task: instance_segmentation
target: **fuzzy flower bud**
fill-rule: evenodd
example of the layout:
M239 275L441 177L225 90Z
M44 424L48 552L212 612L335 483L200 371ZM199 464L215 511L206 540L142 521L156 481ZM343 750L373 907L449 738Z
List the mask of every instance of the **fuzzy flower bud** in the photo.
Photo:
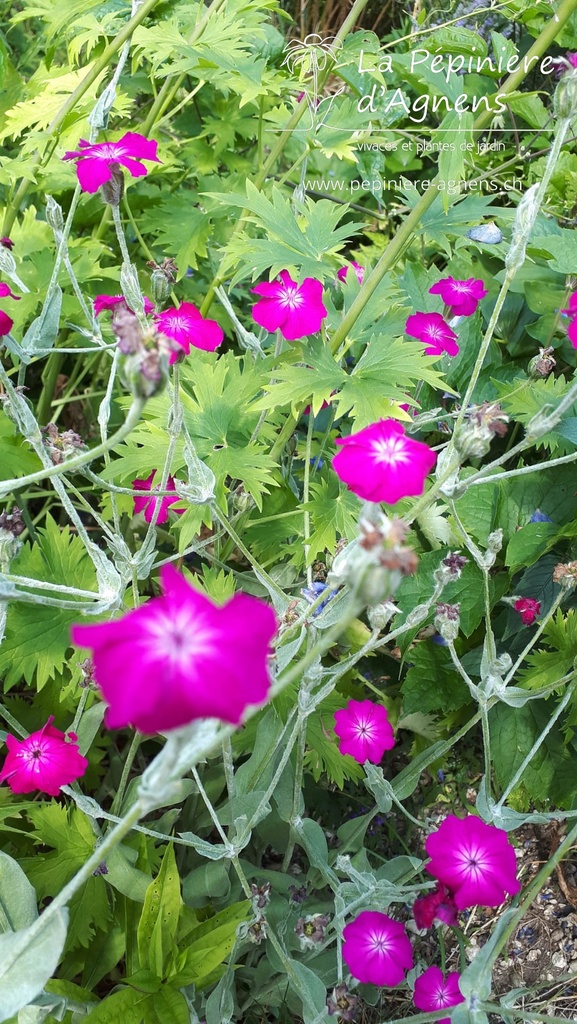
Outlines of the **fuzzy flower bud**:
M46 219L49 225L57 237L61 237L64 226L64 220L61 207L53 198L52 196L46 195Z
M394 603L387 601L368 608L367 615L371 629L375 631L383 631L394 615L398 614L399 609Z
M556 361L553 355L554 351L553 347L540 347L538 355L533 357L529 363L528 368L529 375L535 379L548 377L556 365Z
M168 376L170 354L175 350L175 343L158 332L152 327L143 332L137 317L127 308L119 307L113 317L112 326L118 341L118 347L124 358L121 365L123 379L135 395L147 398L159 393L164 387Z
M111 177L100 186L100 192L103 202L111 206L118 207L124 194L124 176L120 164L114 162L109 164L109 169L111 172Z
M451 552L442 560L441 564L434 574L435 581L444 584L458 580L461 576L463 567L468 563L468 559L457 552Z
M460 621L460 604L452 605L451 604L439 603L436 607L436 614L434 620L434 626L440 634L442 638L448 642L453 642L458 637Z
M418 565L418 558L412 549L401 544L409 530L400 519L389 519L376 505L366 504L359 520L359 537L344 548L335 558L327 578L328 585L332 587L347 582L355 589L365 604L376 605L390 598L398 588L404 576L414 574Z
M540 186L536 184L528 189L518 205L513 226L512 239L511 245L505 259L505 265L508 273L515 273L523 263L525 259L526 247L538 213L539 207L536 201L536 196Z
M554 115L559 119L573 118L577 112L577 69L572 67L563 74L557 86L554 96Z
M479 407L472 407L467 416L466 421L455 437L456 447L463 457L480 457L488 452L494 435L505 436L507 429L508 418L497 403L484 402Z
M21 511L17 506L13 506L12 511L10 515L5 511L0 514L0 567L8 567L10 562L18 553L21 547L21 543L18 539L20 535L25 529L25 525L22 519Z
M151 289L153 301L157 307L161 306L170 294L172 286L175 282L178 268L174 260L169 258L165 258L160 265L151 259L146 265L152 270L151 277Z

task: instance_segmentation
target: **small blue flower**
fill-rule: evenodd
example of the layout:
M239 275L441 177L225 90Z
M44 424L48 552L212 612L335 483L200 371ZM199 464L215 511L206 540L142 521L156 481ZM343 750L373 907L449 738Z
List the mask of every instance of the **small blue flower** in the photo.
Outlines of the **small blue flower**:
M324 465L324 461L322 457L318 456L310 459L310 463L314 471L315 470L320 469Z
M539 509L537 508L529 520L530 523L543 522L553 522L553 520Z
M327 584L320 581L313 582L310 588L301 588L301 595L307 599L312 604L317 600L318 596L328 589ZM318 606L313 613L313 617L316 617L328 603L330 600L337 592L336 590L331 590L327 595L326 599Z
M431 637L432 642L440 646L448 646L448 642L439 634L436 634Z

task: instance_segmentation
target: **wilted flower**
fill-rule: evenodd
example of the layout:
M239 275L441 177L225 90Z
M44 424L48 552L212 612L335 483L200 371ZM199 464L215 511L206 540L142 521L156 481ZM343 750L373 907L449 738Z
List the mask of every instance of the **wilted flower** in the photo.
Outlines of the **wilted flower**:
M334 731L341 741L338 748L341 754L348 754L361 764L368 760L376 764L381 761L385 751L393 748L395 744L394 733L389 721L386 708L369 700L358 701L351 698L344 709L337 710L334 714Z
M344 942L342 951L343 957L353 977L364 983L393 987L403 980L405 972L413 967L412 948L402 923L392 920L388 915L375 911L364 911L345 927L343 933Z
M17 506L13 506L11 514L6 511L0 512L0 530L6 531L16 538L26 529L22 516L22 511Z
M261 910L265 908L270 901L271 886L271 882L265 882L262 886L258 886L255 882L250 884L251 900L254 911Z
M514 609L521 614L522 620L525 625L532 625L535 621L537 616L540 612L541 606L540 602L531 598L519 598L514 605Z
M460 604L454 604L440 603L436 605L436 612L434 620L434 625L440 634L442 638L448 642L453 642L457 637L459 632L460 618Z
M416 979L414 990L414 1004L417 1009L424 1011L433 1011L457 1005L466 1001L459 988L460 972L450 972L445 979L438 966L431 966ZM450 1017L440 1018L437 1024L450 1024Z
M182 302L179 307L172 307L155 316L157 330L177 343L188 356L191 346L206 351L213 351L222 343L224 336L223 330L216 321L203 318L200 312L194 304L187 302ZM177 360L178 354L172 351L169 361L171 365Z
M544 378L548 377L555 367L556 363L554 356L554 348L550 346L548 347L540 347L539 354L531 359L528 366L528 371L531 376Z
M40 429L43 436L43 443L54 465L61 465L67 458L76 455L78 449L83 449L86 447L81 438L75 431L69 430L60 433L57 427L54 423L50 423Z
M332 460L334 470L347 487L364 500L394 504L404 497L422 495L424 487L425 478L436 463L436 454L426 445L407 436L401 423L393 419L386 419L370 425L357 433L335 440L341 449Z
M477 905L488 906L499 906L504 900L507 893L514 894L521 888L516 876L516 862L515 851L509 843L507 833L503 830L485 823L472 814L462 819L450 814L444 820L436 832L428 836L425 845L427 853L432 859L426 864L427 871L453 892L456 907L460 910Z
M450 316L468 316L474 314L480 301L487 295L487 291L482 280L471 278L464 280L457 280L450 276L435 283L429 290L430 294L439 294L444 304L451 308Z
M429 929L436 920L448 925L454 925L458 923L457 909L452 895L444 885L438 882L436 888L426 896L417 898L413 905L413 915L418 929Z
M327 915L317 914L298 918L294 931L299 940L301 949L314 949L320 945L324 940L326 927L330 919Z
M128 305L124 296L122 295L113 296L105 294L100 294L95 297L93 301L94 314L98 317L102 311L112 311L113 313L123 308L133 313ZM154 304L144 295L144 313L147 315L153 312Z
M365 268L353 260L348 265L341 267L337 273L338 280L345 282L346 280L349 269L353 269L357 278L359 285L363 283Z
M577 583L577 561L573 561L568 563L558 563L553 570L553 581L558 584L571 590Z
M13 793L21 794L39 790L51 796L57 796L62 786L70 784L82 776L88 766L88 761L78 750L76 733L70 732L65 734L51 725L55 716L50 716L45 726L40 730L31 734L25 740L19 740L8 733L6 743L9 751L0 774L0 783L6 781Z
M147 160L161 163L156 154L158 143L139 134L128 132L115 142L108 142L93 144L85 140L80 140L78 150L65 153L63 160L77 160L77 170L78 180L83 191L93 194L105 183L113 177L115 166L120 165L128 170L133 177L145 176L148 172L141 160Z
M442 560L442 564L450 571L452 581L460 578L462 570L469 560L456 552L451 552Z
M346 983L343 982L333 988L327 999L327 1010L329 1015L337 1015L341 1020L349 1022L354 1020L360 1002L359 997L350 992Z
M322 301L323 286L321 281L308 277L299 285L291 279L288 271L284 270L279 273L280 280L269 282L263 282L251 290L262 297L252 308L252 316L257 323L271 333L279 328L285 340L297 340L319 331L323 318L327 316L327 310Z
M267 662L270 642L276 630L275 616L271 608L259 599L239 593L221 607L193 588L169 563L160 569L163 596L152 599L113 622L72 626L72 643L92 649L97 682L108 705L105 721L108 728L121 728L130 725L145 733L174 729L201 718L212 717L238 725L247 706L262 703L268 696L270 684Z
M174 488L175 482L172 476L168 476L165 490L174 492L174 498L167 495L160 498L154 498L150 496L134 497L134 514L144 512L145 522L151 523L158 503L161 507L155 523L160 526L168 520L168 510L172 505L181 501ZM148 479L137 479L132 482L133 490L143 490L148 491L153 489L152 482L157 471L153 470ZM184 514L185 509L173 509L179 515Z
M425 354L437 356L446 353L451 356L456 356L459 351L457 336L439 313L432 313L416 312L407 319L405 330L407 334L426 344Z

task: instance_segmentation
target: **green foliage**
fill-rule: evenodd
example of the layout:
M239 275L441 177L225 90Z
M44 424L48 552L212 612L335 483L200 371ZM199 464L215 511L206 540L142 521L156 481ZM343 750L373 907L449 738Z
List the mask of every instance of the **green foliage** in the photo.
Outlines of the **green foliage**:
M62 673L70 646L70 625L79 618L75 610L61 609L39 604L16 601L10 604L5 640L0 647L0 673L3 677L5 692L22 680L41 688L58 673ZM94 568L80 538L72 535L69 527L60 528L49 514L45 519L46 525L38 530L38 541L33 544L26 542L17 558L11 563L11 571L34 580L75 587L97 593Z
M32 837L36 845L51 848L51 853L35 853L33 857L23 859L22 864L36 890L38 899L55 896L79 869L95 849L95 836L88 818L74 807L69 809L53 802L31 805L28 816L33 826ZM103 876L90 878L74 895L69 904L69 925L66 940L66 949L71 950L81 946L88 949L97 930L108 930L111 915L106 883Z

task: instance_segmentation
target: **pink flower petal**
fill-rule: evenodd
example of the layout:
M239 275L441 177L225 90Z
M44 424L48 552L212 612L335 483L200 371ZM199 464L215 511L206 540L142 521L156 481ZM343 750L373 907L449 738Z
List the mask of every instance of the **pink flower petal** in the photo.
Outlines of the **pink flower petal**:
M392 987L400 983L404 978L405 971L410 970L413 966L412 950L403 925L384 914L376 911L364 911L343 929L343 958L355 978L364 983Z
M93 194L97 192L100 187L112 177L112 172L107 162L97 158L84 158L79 161L77 165L77 170L78 180L83 191Z
M507 893L514 895L521 888L516 876L516 856L505 831L486 824L472 814L461 820L453 815L448 815L437 831L426 838L426 850L431 859L426 866L429 872L452 891L458 910L476 905L499 906L504 900Z
M68 741L64 733L52 727L53 715L44 727L22 741L9 734L6 738L8 753L0 775L0 782L6 781L13 792L21 794L39 790L51 796L57 796L62 786L70 784L84 774L88 765L87 759L79 753L74 733L68 734Z
M170 564L160 570L163 594L112 622L72 627L73 643L92 649L95 677L109 706L105 720L109 727L118 728L130 725L146 733L176 728L199 718L212 717L238 725L247 706L265 700L269 692L268 655L270 641L276 629L274 611L263 602L242 593L220 608L189 585Z
M0 338L9 334L13 326L14 321L7 315L4 311L0 310Z
M359 701L351 699L345 708L334 712L335 725L333 730L340 739L339 750L341 754L348 754L362 764L367 760L377 764L382 760L385 750L392 749L395 743L393 730L388 719L386 708L369 700Z
M345 438L337 439L336 443L341 449L333 459L332 464L335 471L348 488L364 500L394 504L403 497L422 495L424 488L425 478L436 463L436 455L428 446L405 435L403 427L398 421L390 419L381 421Z

